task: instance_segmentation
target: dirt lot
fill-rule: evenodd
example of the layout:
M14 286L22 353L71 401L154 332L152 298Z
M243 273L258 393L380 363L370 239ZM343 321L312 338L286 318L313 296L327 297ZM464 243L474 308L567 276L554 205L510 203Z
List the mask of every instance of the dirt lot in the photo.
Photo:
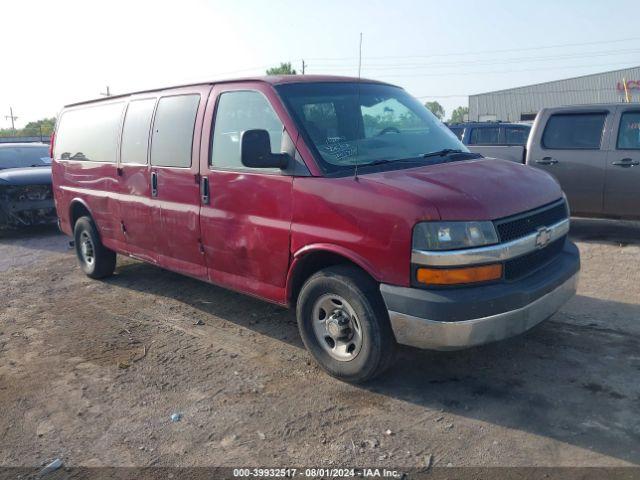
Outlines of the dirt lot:
M0 235L0 466L37 466L58 456L68 465L287 466L422 466L430 454L434 465L515 466L599 466L640 465L640 225L576 220L572 234L582 251L583 267L579 295L550 320L522 337L464 352L440 353L403 349L395 368L383 379L365 387L350 386L323 375L303 348L291 312L135 261L120 257L116 276L106 281L89 281L76 266L66 238L51 229ZM169 421L174 411L183 414L180 422Z

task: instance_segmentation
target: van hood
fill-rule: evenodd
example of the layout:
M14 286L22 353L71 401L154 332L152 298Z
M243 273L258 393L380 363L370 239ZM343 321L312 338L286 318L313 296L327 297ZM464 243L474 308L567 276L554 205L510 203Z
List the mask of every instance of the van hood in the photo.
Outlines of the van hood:
M502 160L481 158L401 170L381 172L364 175L360 179L366 179L406 193L415 196L415 201L437 209L442 220L494 220L527 211L555 201L562 197L562 191L557 181L546 172L513 162Z

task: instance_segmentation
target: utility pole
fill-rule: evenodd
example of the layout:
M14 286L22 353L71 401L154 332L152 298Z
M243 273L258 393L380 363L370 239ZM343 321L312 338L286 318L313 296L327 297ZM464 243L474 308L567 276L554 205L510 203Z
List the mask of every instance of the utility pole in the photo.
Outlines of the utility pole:
M11 121L11 127L13 132L15 133L15 128L14 121L18 119L18 117L13 115L13 111L11 105L10 108L10 114L9 116L5 116L5 119L10 119Z
M106 93L102 92L101 91L100 95L108 97L111 96L110 90L109 86L106 86Z
M302 59L302 75L306 74L305 73L305 68L306 66L305 61L306 60Z

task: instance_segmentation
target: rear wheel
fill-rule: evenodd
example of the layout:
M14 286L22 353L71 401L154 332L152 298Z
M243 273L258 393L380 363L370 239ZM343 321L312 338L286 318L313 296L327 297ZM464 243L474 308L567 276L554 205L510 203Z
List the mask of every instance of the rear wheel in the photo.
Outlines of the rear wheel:
M116 262L116 253L104 246L101 241L96 227L92 219L88 215L78 219L74 227L75 250L79 261L80 266L84 273L91 278L98 279L108 277L114 273Z
M355 267L349 266L335 266L320 271L309 278L301 290L297 305L297 318L300 331L304 344L322 368L335 377L348 382L359 383L370 380L384 372L393 361L395 349L395 341L389 322L387 312L379 292L378 285L367 274Z

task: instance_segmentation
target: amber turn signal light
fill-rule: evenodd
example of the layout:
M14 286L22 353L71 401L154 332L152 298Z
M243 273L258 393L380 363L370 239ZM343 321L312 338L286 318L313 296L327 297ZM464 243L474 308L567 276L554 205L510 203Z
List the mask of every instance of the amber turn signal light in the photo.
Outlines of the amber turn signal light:
M502 278L502 264L491 264L474 267L444 269L424 268L418 268L416 277L418 282L429 285L447 285L464 284L489 281Z

